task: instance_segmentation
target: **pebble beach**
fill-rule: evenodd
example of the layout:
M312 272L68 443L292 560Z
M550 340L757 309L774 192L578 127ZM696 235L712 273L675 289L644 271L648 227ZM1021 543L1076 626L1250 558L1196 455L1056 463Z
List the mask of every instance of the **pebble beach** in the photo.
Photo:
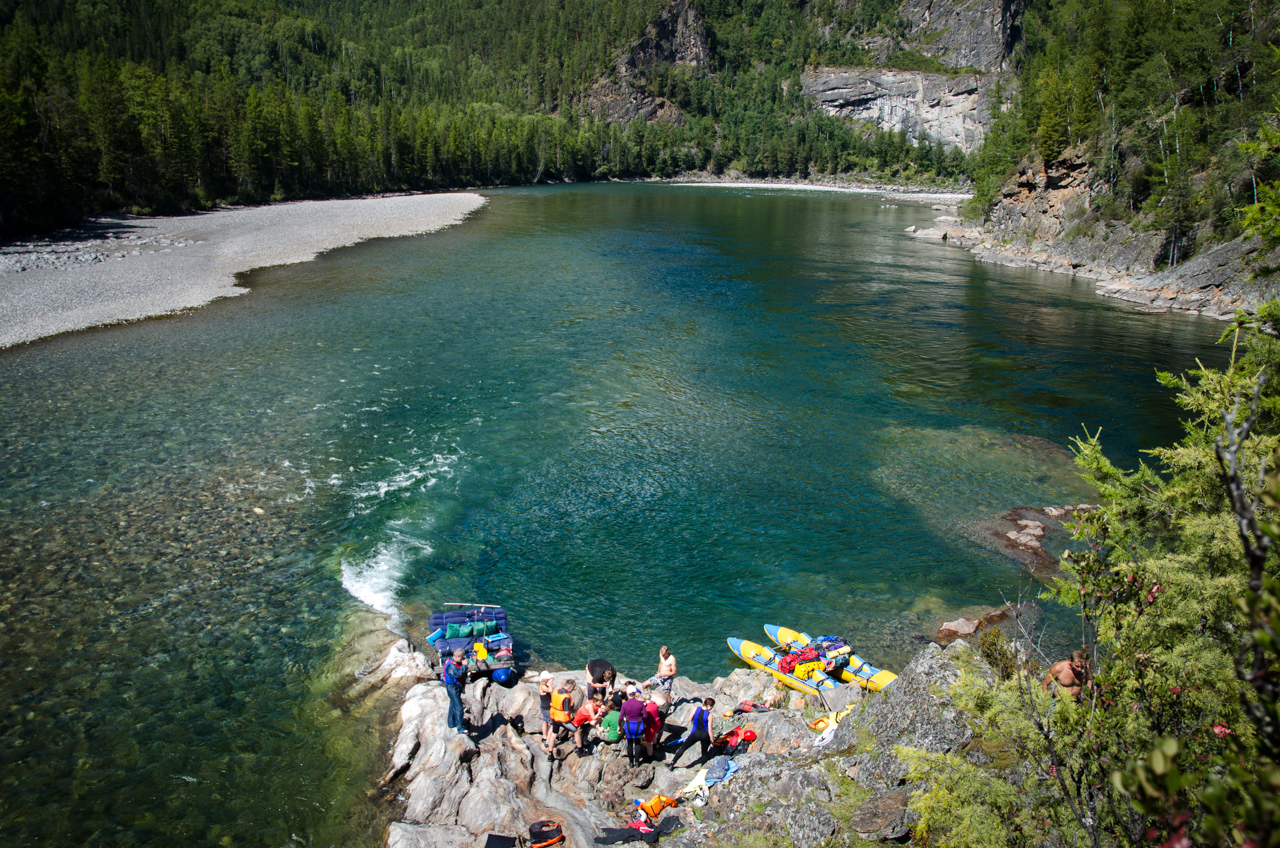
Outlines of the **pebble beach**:
M236 275L259 268L305 262L326 251L371 239L421 234L455 225L484 205L486 199L472 192L281 203L267 206L231 208L183 216L147 218L116 216L94 219L76 231L48 239L0 244L0 349L66 332L141 319L198 307L218 298L242 294L249 291L237 285Z

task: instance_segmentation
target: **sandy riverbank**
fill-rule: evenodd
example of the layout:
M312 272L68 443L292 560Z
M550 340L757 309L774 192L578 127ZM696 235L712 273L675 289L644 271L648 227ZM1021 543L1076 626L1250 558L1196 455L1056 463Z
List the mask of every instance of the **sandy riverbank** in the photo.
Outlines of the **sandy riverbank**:
M369 239L421 234L454 225L484 205L485 199L473 192L282 203L269 206L225 209L179 217L137 218L122 216L96 219L64 238L0 246L0 349L73 330L141 319L201 306L216 298L242 294L249 290L236 286L236 275L253 269L308 261L320 253Z

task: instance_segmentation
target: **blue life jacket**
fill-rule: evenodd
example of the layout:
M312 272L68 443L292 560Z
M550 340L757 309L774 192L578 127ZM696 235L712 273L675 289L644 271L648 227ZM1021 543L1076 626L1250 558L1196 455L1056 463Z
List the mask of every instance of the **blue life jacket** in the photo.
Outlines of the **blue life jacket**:
M451 657L444 662L442 669L442 676L443 682L447 685L462 686L466 675L466 669L465 665L456 663Z

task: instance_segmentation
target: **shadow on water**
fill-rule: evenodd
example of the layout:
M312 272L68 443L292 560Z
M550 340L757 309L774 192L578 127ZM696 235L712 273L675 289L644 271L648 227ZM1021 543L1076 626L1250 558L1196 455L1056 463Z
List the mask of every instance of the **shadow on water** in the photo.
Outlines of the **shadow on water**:
M426 237L369 243L303 265L252 274L253 293L179 317L69 335L0 354L0 665L0 838L7 844L145 845L185 840L221 845L378 844L380 820L363 796L382 768L384 720L333 695L374 652L352 634L369 632L368 607L383 610L419 641L427 612L443 601L501 602L510 611L523 656L576 668L603 654L630 675L648 674L659 644L670 644L686 674L705 679L731 669L725 636L759 637L766 621L846 635L876 664L898 669L917 648L911 637L960 612L994 605L1026 584L1018 565L968 539L960 529L1020 506L1078 502L1088 494L1061 450L1087 423L1123 462L1178 435L1176 411L1152 370L1221 362L1212 321L1138 314L1094 297L1090 283L975 264L967 253L906 238L901 229L929 221L927 208L881 209L875 197L665 186L588 186L502 191L463 227ZM1065 647L1068 614L1050 613Z

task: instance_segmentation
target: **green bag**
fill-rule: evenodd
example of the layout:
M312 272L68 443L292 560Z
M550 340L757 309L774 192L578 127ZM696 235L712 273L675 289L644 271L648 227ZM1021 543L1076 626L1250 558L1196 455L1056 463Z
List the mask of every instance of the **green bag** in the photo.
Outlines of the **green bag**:
M466 623L459 625L458 632L459 638L471 638L473 634L473 624L469 623Z
M484 631L483 635L487 636L496 633L498 630L498 623L494 620L489 620L484 623Z
M452 640L459 637L459 625L455 623L448 623L446 629L446 639Z

